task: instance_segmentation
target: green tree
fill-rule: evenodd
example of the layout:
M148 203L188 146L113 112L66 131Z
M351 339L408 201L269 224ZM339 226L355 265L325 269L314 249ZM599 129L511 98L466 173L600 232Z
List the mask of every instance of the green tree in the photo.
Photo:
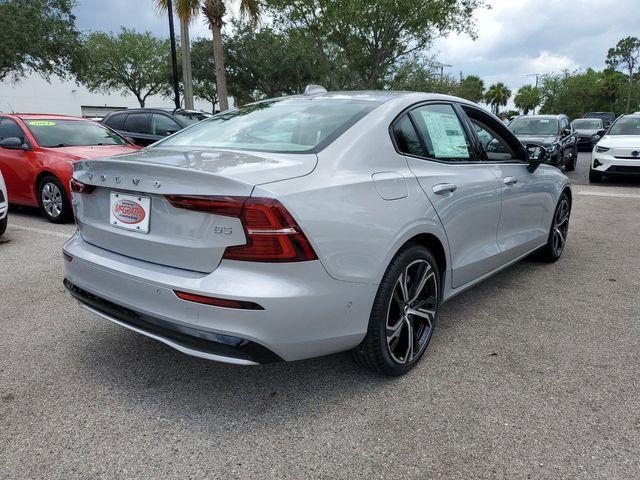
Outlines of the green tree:
M169 44L168 40L161 40L153 36L150 32L139 33L123 27L119 34L100 32L91 33L83 42L82 55L74 67L74 72L78 81L92 91L118 91L135 95L141 107L145 107L145 102L148 96L158 94L168 95L170 74Z
M66 76L74 60L79 35L72 10L75 4L75 0L0 0L0 17L1 21L0 34L0 80L11 76L15 81L32 71L36 71L47 79L52 75Z
M223 18L226 12L226 2L223 0L204 0L202 11L208 22L213 35L213 49L215 68L215 73L220 110L224 111L228 109L228 95L225 72L224 51L222 32L222 28L224 24ZM260 17L261 11L261 0L239 0L240 14L247 18L255 25L256 25Z
M607 64L614 70L622 66L628 72L628 90L626 108L625 112L629 112L630 108L633 88L634 76L637 72L637 68L640 62L640 40L636 37L627 37L620 40L614 48L609 49L607 56Z
M476 103L482 101L484 97L484 81L476 75L469 75L460 80L456 93L456 95Z
M218 101L215 74L215 66L213 56L213 49L210 39L199 38L192 43L191 48L191 53L193 77L193 92L195 97L208 102L212 103L212 112L215 112L215 108Z
M532 85L525 85L519 89L514 98L514 105L526 115L531 111L535 111L535 108L539 106L541 102L540 90Z
M485 94L485 102L492 107L493 114L498 114L499 108L502 106L506 106L512 94L512 93L504 83L499 82L495 84L490 86Z
M178 16L180 23L181 58L184 96L184 106L188 109L193 109L193 90L192 67L190 47L189 25L197 16L200 10L200 0L174 0L173 5L174 9ZM164 13L168 11L168 4L169 0L155 0L156 7L160 12Z
M337 85L333 81L329 88L383 88L397 65L417 52L421 52L438 36L451 32L463 32L473 34L473 14L475 9L485 4L483 0L285 0L266 0L266 4L273 9L276 25L287 28L296 28L309 34L314 40L316 54L327 64L344 62L347 69L352 73L353 85ZM340 62L335 62L331 57L338 58Z
M411 91L448 94L452 95L456 94L459 86L455 78L445 75L441 77L439 73L434 73L434 65L431 61L426 62L414 60L400 65L393 73L393 75L388 85L392 90Z

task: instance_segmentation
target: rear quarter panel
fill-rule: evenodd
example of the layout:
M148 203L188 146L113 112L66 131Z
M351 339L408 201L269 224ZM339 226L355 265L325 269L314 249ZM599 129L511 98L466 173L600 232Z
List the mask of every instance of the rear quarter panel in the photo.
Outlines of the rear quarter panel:
M426 233L436 236L443 245L448 259L448 247L442 226L431 204L408 167L406 159L395 151L388 130L390 123L405 107L405 102L391 101L379 107L347 131L337 140L318 154L318 164L315 170L305 177L260 185L254 190L253 196L276 196L292 214L308 237L329 275L338 280L378 284L391 260L404 243L416 235ZM404 178L406 185L402 194L388 196L381 192L399 191L399 175ZM385 173L377 176L375 185L371 176L378 173ZM388 198L399 197L392 200L383 200L382 195Z

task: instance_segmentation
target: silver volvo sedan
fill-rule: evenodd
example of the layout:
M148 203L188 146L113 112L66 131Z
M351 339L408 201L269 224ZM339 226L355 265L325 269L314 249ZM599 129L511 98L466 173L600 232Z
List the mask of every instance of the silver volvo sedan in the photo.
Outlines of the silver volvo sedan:
M84 308L115 323L165 343L185 353L212 360L245 365L302 359L349 350L359 364L387 375L403 375L421 359L432 336L441 303L533 252L551 262L561 257L567 236L572 198L566 175L544 162L545 151L535 146L526 147L495 117L471 102L450 96L401 92L331 92L312 87L304 95L268 100L214 116L138 152L112 158L76 162L71 186L78 232L64 247L66 287Z

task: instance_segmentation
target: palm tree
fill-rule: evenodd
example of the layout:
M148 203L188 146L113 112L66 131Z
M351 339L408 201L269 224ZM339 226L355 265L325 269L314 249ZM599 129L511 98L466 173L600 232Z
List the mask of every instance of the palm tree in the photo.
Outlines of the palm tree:
M219 106L220 111L224 111L228 109L228 96L226 82L224 60L224 50L222 40L222 28L224 24L223 18L226 12L225 0L204 0L202 11L206 18L212 31L213 37L213 45L215 68ZM260 15L260 0L239 0L240 4L240 11L241 15L246 16L254 25L258 22Z
M491 85L485 94L485 102L492 106L493 113L497 115L501 106L506 106L512 94L511 90L507 89L509 88L501 82Z
M184 93L185 109L194 109L193 94L192 70L190 50L189 25L193 19L197 16L200 10L200 0L174 0L174 9L177 14L180 21L181 38L182 60L183 83ZM166 12L168 9L168 0L155 0L156 8L161 12Z
M540 97L540 91L538 88L531 85L525 85L519 89L514 99L514 103L517 108L523 111L526 116L532 110L535 114L535 108L540 105L541 98Z

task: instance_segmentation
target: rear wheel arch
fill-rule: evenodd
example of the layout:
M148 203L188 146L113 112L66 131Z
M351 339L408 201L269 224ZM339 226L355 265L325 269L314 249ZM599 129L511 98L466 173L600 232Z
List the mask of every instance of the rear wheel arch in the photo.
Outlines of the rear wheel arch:
M399 250L396 254L413 244L417 244L423 246L429 250L436 260L441 277L443 276L447 270L447 257L444 245L437 236L427 233L421 233L410 238Z

